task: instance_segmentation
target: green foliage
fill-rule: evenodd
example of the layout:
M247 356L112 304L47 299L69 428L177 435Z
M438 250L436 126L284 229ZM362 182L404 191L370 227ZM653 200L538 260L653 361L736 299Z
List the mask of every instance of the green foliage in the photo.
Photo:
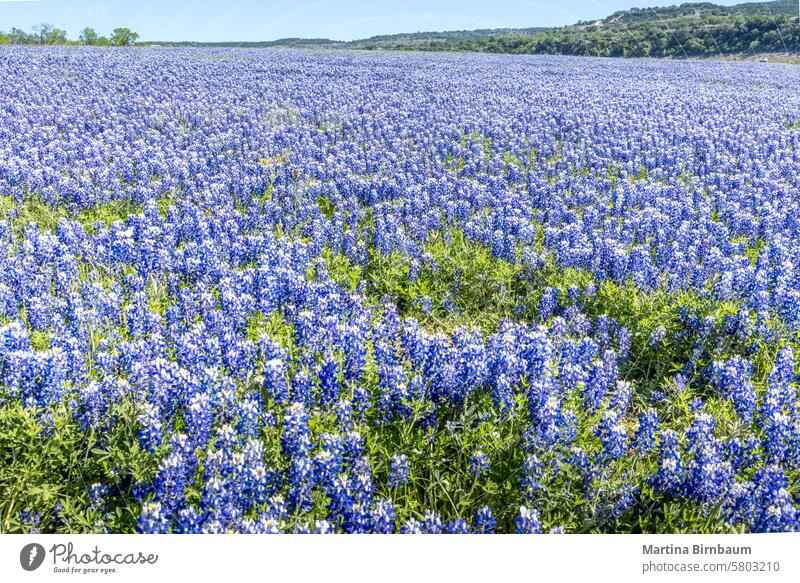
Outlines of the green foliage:
M25 532L31 527L20 514L23 510L35 514L44 532L80 533L97 531L107 527L114 532L132 532L139 513L138 503L131 493L133 485L140 481L152 478L156 469L154 457L139 449L136 433L136 417L131 405L121 405L109 416L115 421L112 428L101 441L91 430L85 431L64 406L55 409L46 424L42 424L39 410L25 409L19 404L6 403L0 410L0 533ZM113 495L107 497L106 507L93 508L89 501L89 489L94 484L104 484Z
M129 46L135 43L140 36L129 28L122 27L120 28L115 28L112 33L109 39L111 44L115 46Z
M13 232L18 235L27 227L32 224L41 230L51 232L57 230L60 220L72 220L77 221L89 232L95 232L102 228L106 228L116 221L125 221L128 217L142 212L143 206L127 199L115 200L83 209L72 209L66 205L56 205L49 203L37 195L30 195L22 201L16 202L13 198L0 196L0 220L7 220L11 225ZM168 193L156 201L160 210L164 211L172 199Z
M434 429L424 428L423 422L428 412L423 404L417 401L411 403L413 413L410 419L382 424L372 422L373 429L366 433L368 456L378 462L375 467L376 479L380 495L391 498L398 504L399 519L402 523L411 518L420 519L427 510L435 510L445 516L459 516L470 517L482 506L489 505L495 510L498 521L505 531L513 531L513 518L518 511L519 471L523 462L518 446L527 423L524 399L520 398L521 408L504 416L498 416L490 395L480 393L470 398L463 410L443 415L447 418ZM392 488L388 482L388 460L398 452L408 456L412 474L408 485ZM490 461L490 471L479 478L467 471L470 456L479 451L485 453Z
M99 39L98 35L94 29L90 27L85 27L87 28L82 29L79 35L79 40L80 44L87 45L97 45Z
M88 46L129 46L134 44L139 37L138 33L126 28L118 28L113 31L110 39L104 36L99 36L93 28L85 27L79 33L77 42L68 40L66 31L47 23L43 23L34 26L30 34L18 28L13 28L7 33L0 31L0 45L10 44L17 45L63 45L78 44Z
M395 252L390 255L384 255L374 250L370 250L370 259L365 267L351 265L343 256L326 255L330 275L353 290L363 281L369 294L376 302L388 297L396 305L401 314L415 317L426 327L439 331L449 331L460 326L476 326L492 331L504 318L513 316L515 309L524 305L532 291L521 281L521 267L496 259L487 247L467 239L460 229L431 233L426 248L430 259L422 265L412 265L407 257ZM430 309L425 308L429 298Z
M33 35L36 40L36 44L43 45L61 45L67 43L66 32L49 24L43 23L33 27Z
M658 8L636 8L615 13L600 21L544 30L486 31L482 34L445 37L439 34L429 34L421 38L407 39L401 35L381 41L358 41L358 47L445 51L449 50L500 53L520 53L620 57L679 57L713 56L759 52L783 52L800 50L800 27L797 22L797 4L788 0L779 0L774 2L743 4L729 7L706 3L690 3Z
M27 226L32 224L43 230L52 231L56 229L59 221L68 217L68 213L64 207L55 207L46 203L40 196L30 196L25 201L17 202L10 197L0 197L0 219L9 221L14 231L18 233L23 231Z
M247 335L249 340L256 342L261 338L266 336L274 340L291 354L294 343L294 329L278 311L274 311L266 316L260 311L248 320Z
M651 18L627 24L620 23L599 27L578 25L525 36L502 36L483 39L473 44L460 44L457 49L504 53L525 53L620 57L671 57L714 56L732 54L746 54L756 50L763 52L783 52L800 48L800 28L790 15L707 15L700 17L679 16L671 19Z

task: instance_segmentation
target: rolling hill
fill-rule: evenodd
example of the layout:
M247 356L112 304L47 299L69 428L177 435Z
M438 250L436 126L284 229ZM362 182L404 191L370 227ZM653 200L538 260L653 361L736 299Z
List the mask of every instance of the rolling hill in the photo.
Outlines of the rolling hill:
M200 46L287 47L407 50L468 51L500 53L558 54L569 55L639 57L680 57L754 55L767 52L800 53L800 26L798 22L798 4L793 0L775 0L770 2L757 2L726 6L705 2L650 8L635 8L616 12L600 20L579 22L565 27L550 28L488 29L466 31L419 32L377 36L353 41L338 41L326 39L285 39L257 42L194 43L158 42L167 46Z

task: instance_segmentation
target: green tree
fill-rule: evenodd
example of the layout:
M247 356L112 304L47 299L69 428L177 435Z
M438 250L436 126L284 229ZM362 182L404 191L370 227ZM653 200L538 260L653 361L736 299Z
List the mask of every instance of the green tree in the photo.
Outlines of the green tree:
M46 44L46 40L49 36L54 27L51 25L46 23L42 23L32 27L34 37L36 38L36 42L41 45Z
M32 29L33 30L34 42L41 45L67 44L66 32L47 23L43 23L34 26Z
M131 46L139 37L138 33L136 33L128 28L115 28L112 32L110 39L110 43L115 46Z
M8 36L4 33L0 31L0 45L5 45L9 44L9 40Z
M84 45L94 45L98 44L98 36L95 30L91 27L87 27L82 29L79 35L79 42Z
M20 29L16 28L12 28L8 34L9 43L17 45L24 44L33 44L36 42L36 38L32 35L27 33Z
M50 33L47 39L47 44L54 45L68 44L67 34L65 30L57 28L53 28Z

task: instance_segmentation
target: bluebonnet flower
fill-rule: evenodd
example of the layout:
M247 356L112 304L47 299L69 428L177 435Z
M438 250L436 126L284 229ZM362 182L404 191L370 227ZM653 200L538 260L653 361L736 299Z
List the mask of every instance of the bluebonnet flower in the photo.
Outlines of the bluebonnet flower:
M287 478L290 488L288 498L289 505L293 508L307 509L310 505L311 492L310 491L313 472L312 464L309 456L311 449L311 437L308 425L308 416L303 405L299 403L294 403L288 408L284 423L284 430L281 442L283 452L289 460L289 468L287 472Z
M487 454L481 450L477 450L474 454L470 456L469 461L470 471L479 479L483 474L489 470L489 459Z
M421 532L425 534L440 534L444 532L445 528L440 515L437 512L429 511L424 516L420 526Z
M264 422L263 413L264 405L260 398L256 395L252 395L243 398L235 404L238 411L238 419L237 430L240 435L250 437L256 437L258 434Z
M686 449L692 457L687 466L687 476L686 485L687 493L705 503L711 503L720 499L731 487L733 480L733 472L730 462L724 459L724 453L723 442L714 436L715 423L712 416L708 413L698 412L691 426L687 431L689 442Z
M91 507L99 510L103 504L103 498L109 494L108 486L98 483L90 485L88 493Z
M624 416L628 410L633 393L633 388L632 384L626 381L617 381L616 386L611 396L609 404L609 410L612 410L618 413L619 415Z
M750 468L758 462L760 456L758 451L761 446L759 439L753 436L744 441L737 438L731 439L724 444L725 458L731 465L735 473L737 473L744 469Z
M757 503L754 496L755 486L752 482L747 481L745 482L734 482L726 497L723 507L723 511L727 523L734 526L743 525L751 525L754 519Z
M425 314L430 315L433 309L432 299L428 296L424 296L419 299L418 303L421 311Z
M475 514L473 521L474 532L480 534L489 534L494 533L495 526L497 524L492 511L490 507L484 506L479 509Z
M200 534L203 530L204 517L196 508L189 506L179 510L176 518L174 532L184 534Z
M767 390L759 411L760 422L764 429L764 449L768 457L775 462L781 462L790 457L800 443L800 428L793 419L793 415L797 410L797 401L796 390L790 384L794 378L794 354L791 347L783 347L778 354L775 365L768 378Z
M370 519L372 532L380 534L388 534L394 532L395 528L395 506L391 500L381 499L376 502Z
M539 315L542 321L548 321L550 318L559 307L558 298L558 291L554 288L549 288L542 291L542 295L539 302L538 309Z
M24 529L27 534L39 534L41 531L41 526L42 518L41 513L33 512L24 509L19 512L19 520L22 525L24 525Z
M339 363L328 353L318 371L320 387L320 399L323 405L330 405L337 401L339 397L340 386L337 377L339 373Z
M159 448L161 444L163 428L157 407L150 403L144 402L141 407L141 411L138 416L138 420L140 427L138 434L140 443L143 448L152 452Z
M401 527L400 532L402 534L423 534L423 528L421 523L417 519L410 519Z
M634 437L634 447L644 454L650 453L655 448L659 426L659 417L657 412L653 411L648 411L641 415L639 421L639 425Z
M289 397L289 392L285 375L287 366L283 359L278 357L270 359L264 363L264 386L267 392L276 402L281 403L286 402Z
M660 326L651 333L648 342L649 346L653 349L656 350L661 347L662 344L666 338L667 332L665 327Z
M510 410L514 405L514 399L513 384L510 378L506 374L502 374L495 380L493 395L495 406L504 411Z
M544 492L545 488L541 481L544 467L542 462L537 456L532 454L527 456L524 461L520 479L520 483L523 494L528 498L534 498L539 494Z
M390 459L389 470L389 483L391 487L397 487L408 483L410 475L410 468L407 456L404 454L399 454L394 456Z
M756 404L755 390L751 380L752 372L752 366L750 362L738 356L734 356L724 362L716 361L712 367L712 380L715 387L731 400L738 415L745 422L752 422Z
M688 380L683 374L679 374L674 376L670 385L676 394L682 394L686 389L688 384Z
M600 437L604 453L607 459L612 461L620 459L625 453L628 447L629 438L626 427L621 423L619 414L613 410L608 410L604 414L595 432L598 437Z
M517 534L541 534L542 530L542 526L538 512L534 509L521 506L519 510L519 513L515 519L516 531Z
M144 534L162 534L169 532L170 520L159 502L148 502L143 504L137 527L138 532Z
M341 398L334 407L337 419L337 424L342 430L347 431L352 428L353 418L353 411L352 402Z
M617 379L617 375L616 354L612 351L606 351L602 358L594 361L584 385L583 394L586 409L591 413L597 411L601 406L603 400L614 385Z
M589 467L591 462L586 452L581 447L573 447L570 451L567 460L568 463L573 466L582 471L586 471Z
M471 531L470 525L462 518L459 517L448 523L445 528L445 532L449 534L469 534Z
M685 483L685 467L683 459L678 443L677 436L674 431L666 429L661 432L660 439L658 467L658 471L652 478L654 487L665 494L678 495L684 493Z
M311 377L305 370L301 370L293 377L291 385L291 401L297 403L301 403L307 407L312 405L313 399L313 389Z
M639 489L630 484L625 484L614 493L613 500L607 519L611 521L617 520L630 510L636 506L639 495Z
M783 471L775 466L768 466L758 472L754 480L756 487L754 495L758 501L751 530L755 532L778 532L795 531L800 527L798 516L798 510L792 497L788 490L788 481Z

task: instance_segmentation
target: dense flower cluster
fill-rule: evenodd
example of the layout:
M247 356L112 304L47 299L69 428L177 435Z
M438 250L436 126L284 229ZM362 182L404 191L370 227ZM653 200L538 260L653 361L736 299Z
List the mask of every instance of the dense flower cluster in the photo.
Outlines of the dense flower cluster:
M576 491L598 529L645 512L644 495L718 514L725 528L759 531L799 530L800 412L791 339L800 328L800 152L798 70L741 64L657 63L561 58L234 51L117 51L6 48L0 54L0 408L20 407L34 416L47 440L53 415L64 408L81 430L111 441L126 407L133 408L134 448L154 463L150 475L115 475L115 485L95 483L86 494L86 507L99 515L112 496L131 495L139 532L475 533L565 531L549 496L555 482ZM406 314L408 305L371 297L365 281L349 287L332 274L333 258L364 269L377 257L403 256L409 283L438 267L427 246L432 237L454 229L518 271L531 287L547 269L585 273L588 283L565 291L547 286L494 330L433 328ZM642 336L590 306L608 281L647 294L685 294L730 308L725 318L699 317L687 310ZM687 356L652 388L643 360L673 351L686 345ZM457 288L437 306L429 295L414 298L421 314L457 312ZM447 463L425 465L425 457L447 439ZM447 471L471 485L451 494ZM452 498L471 493L484 490L467 509ZM507 448L496 445L504 430L518 432ZM34 213L43 207L55 218L47 225Z

